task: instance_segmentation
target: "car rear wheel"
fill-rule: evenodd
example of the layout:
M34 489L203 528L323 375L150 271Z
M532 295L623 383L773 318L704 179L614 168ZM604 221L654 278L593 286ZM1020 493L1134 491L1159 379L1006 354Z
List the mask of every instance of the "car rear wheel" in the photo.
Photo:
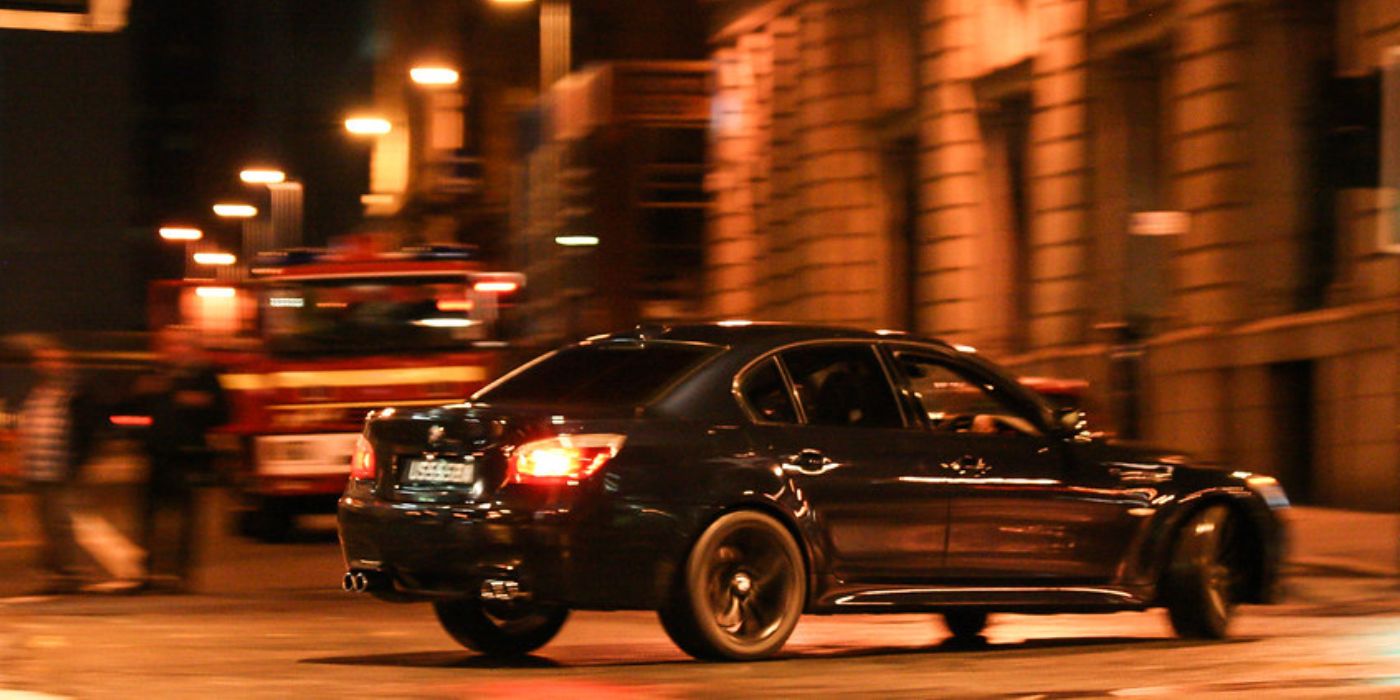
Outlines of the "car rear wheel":
M955 639L962 640L972 639L980 635L987 626L988 618L988 613L980 610L950 610L942 614L943 621L945 626Z
M780 523L768 516L754 511L738 511L720 517L702 534L693 547L670 600L658 611L664 629L679 648L698 658L737 660L761 659L776 653L791 635L805 604L806 587L803 560L795 540Z
M1241 571L1238 561L1238 538L1229 508L1223 505L1212 505L1194 515L1180 530L1164 584L1164 596L1172 626L1179 636L1186 638L1220 639L1224 638L1234 605Z
M492 656L514 656L526 654L539 648L551 640L558 632L566 620L569 612L566 607L533 603L494 604L472 599L434 602L434 609L440 623L454 640L466 647Z

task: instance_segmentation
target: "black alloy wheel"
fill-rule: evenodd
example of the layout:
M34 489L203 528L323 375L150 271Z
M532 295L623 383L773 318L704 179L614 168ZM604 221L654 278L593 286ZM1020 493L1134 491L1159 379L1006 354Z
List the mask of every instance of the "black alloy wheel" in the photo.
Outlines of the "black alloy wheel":
M707 659L750 660L765 658L777 652L790 636L805 606L806 580L803 558L794 539L782 525L767 515L752 511L738 511L721 516L700 536L688 557L672 598L658 611L663 627L676 645L694 657Z
M536 650L551 640L558 632L568 617L568 609L562 606L520 602L508 603L485 603L476 599L433 602L434 610L441 625L455 641L468 648L492 656L520 656Z
M978 637L986 627L988 622L988 612L981 610L949 610L942 613L943 624L956 640L968 640Z
M1230 509L1223 505L1212 505L1195 514L1180 529L1164 584L1164 596L1172 625L1178 635L1185 638L1220 639L1225 637L1240 581L1238 539Z

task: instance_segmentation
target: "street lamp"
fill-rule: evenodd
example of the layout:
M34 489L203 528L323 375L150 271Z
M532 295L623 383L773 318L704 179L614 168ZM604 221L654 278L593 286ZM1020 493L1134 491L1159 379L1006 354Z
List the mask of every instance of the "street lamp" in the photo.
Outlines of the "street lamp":
M392 126L390 121L381 117L363 116L347 118L344 123L346 131L353 135L364 136L378 136L390 133Z
M166 226L160 228L158 231L161 238L170 241L184 241L184 242L200 240L203 236L202 230L197 228L180 226Z
M215 203L212 208L216 216L223 218L248 219L254 217L258 214L258 210L255 206L239 203Z
M286 173L278 169L260 168L249 168L240 171L240 180L249 184L274 184L286 181Z
M447 86L457 84L460 78L458 71L452 68L441 66L417 66L410 69L410 78L414 83L424 86Z

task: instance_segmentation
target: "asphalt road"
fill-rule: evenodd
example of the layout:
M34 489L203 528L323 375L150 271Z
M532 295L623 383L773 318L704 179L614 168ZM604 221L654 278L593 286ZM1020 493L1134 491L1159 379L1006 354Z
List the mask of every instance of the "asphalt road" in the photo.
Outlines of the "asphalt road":
M0 534L0 666L0 700L23 697L468 697L523 698L798 696L843 697L1021 697L1050 698L1139 696L1400 697L1400 596L1391 577L1294 575L1284 605L1244 607L1228 642L1204 643L1174 640L1162 611L1105 615L1005 616L995 618L982 645L952 646L936 620L927 615L805 617L780 659L759 663L721 664L695 662L671 646L652 613L575 613L558 638L531 657L512 663L492 661L460 648L440 630L426 604L389 604L339 591L341 565L330 518L311 519L293 543L266 546L229 535L225 493L205 493L206 519L197 589L192 595L92 593L60 597L26 595L38 581L31 574L32 539L22 499L0 497L0 516L11 526ZM128 531L131 488L111 482L89 490L87 512L107 520L117 532Z

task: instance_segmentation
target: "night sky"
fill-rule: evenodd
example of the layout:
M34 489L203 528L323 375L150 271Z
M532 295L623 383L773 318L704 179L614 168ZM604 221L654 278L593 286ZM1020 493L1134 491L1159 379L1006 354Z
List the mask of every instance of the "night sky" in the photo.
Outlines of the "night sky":
M142 329L147 280L179 274L179 254L157 239L155 229L166 221L189 220L213 230L209 207L217 199L254 197L237 180L238 169L255 160L275 163L306 185L306 230L310 243L350 228L359 216L358 197L367 187L367 152L362 144L344 138L341 121L346 110L368 99L375 48L372 1L366 0L132 0L127 31L116 34L74 34L0 29L0 332Z

